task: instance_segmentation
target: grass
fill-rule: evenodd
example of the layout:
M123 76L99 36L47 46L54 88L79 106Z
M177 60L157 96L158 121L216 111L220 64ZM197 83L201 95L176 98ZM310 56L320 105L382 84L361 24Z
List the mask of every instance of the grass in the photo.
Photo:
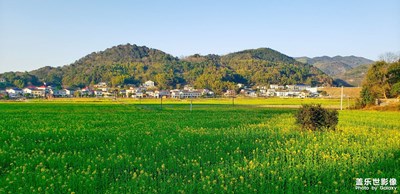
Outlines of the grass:
M333 99L311 98L302 99L300 98L249 98L239 97L234 99L230 98L202 98L192 99L193 104L202 105L229 105L236 104L234 105L269 106L289 107L292 106L297 107L302 104L306 104L315 103L321 104L326 107L336 108L340 107L340 99ZM118 98L116 101L112 98L56 98L51 100L33 99L26 101L28 102L55 103L96 103L127 104L161 104L161 99L155 99L147 98L143 99L123 98ZM189 105L191 100L189 99L176 99L168 98L162 100L162 104L172 104ZM344 102L344 106L347 106L347 104L354 105L354 100L349 101L345 100Z
M338 131L314 132L299 130L294 124L293 109L263 108L256 104L261 101L253 100L254 106L228 106L229 102L221 104L197 101L193 111L189 111L187 104L169 102L161 109L150 101L140 104L131 101L105 102L94 102L8 103L0 103L0 193L181 193L226 193L230 192L243 193L319 193L324 192L355 193L355 178L400 178L400 130L400 112L350 111L340 111ZM238 99L238 104L245 102Z

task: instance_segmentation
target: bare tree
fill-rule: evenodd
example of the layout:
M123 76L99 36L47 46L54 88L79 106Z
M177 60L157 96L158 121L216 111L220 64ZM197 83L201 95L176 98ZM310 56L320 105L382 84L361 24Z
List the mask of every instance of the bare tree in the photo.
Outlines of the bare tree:
M379 58L380 61L386 61L384 62L390 63L395 62L400 60L400 52L397 53L397 54L393 52L389 52L382 54L379 56Z

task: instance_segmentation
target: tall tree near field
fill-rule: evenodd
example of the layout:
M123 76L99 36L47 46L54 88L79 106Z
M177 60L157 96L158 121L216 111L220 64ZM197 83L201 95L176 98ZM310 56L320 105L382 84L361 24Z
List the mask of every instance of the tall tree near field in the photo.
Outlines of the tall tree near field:
M389 87L387 71L389 64L383 61L379 61L372 65L372 66L368 71L364 85L366 86L375 97L382 97L387 98L387 94L389 91L390 87Z
M368 104L372 104L374 101L374 99L381 98L395 97L400 95L400 61L397 61L389 63L385 61L378 61L371 66L367 73L360 96L361 96L361 105L364 106Z

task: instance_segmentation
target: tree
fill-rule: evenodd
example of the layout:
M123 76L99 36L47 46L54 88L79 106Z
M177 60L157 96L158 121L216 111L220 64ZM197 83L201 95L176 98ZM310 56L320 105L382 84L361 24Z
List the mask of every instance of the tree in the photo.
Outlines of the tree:
M389 64L383 61L378 61L371 66L367 73L366 78L364 82L364 87L366 87L374 97L382 97L387 98L387 95L390 90L390 86L388 82L388 76L387 71Z
M387 71L387 76L389 84L392 85L400 82L400 61L398 61L390 64Z
M168 80L167 75L168 74L162 73L161 74L157 74L155 77L155 83L157 83L157 87L161 89L167 89L170 84L171 84L170 80Z
M392 52L389 52L382 54L379 56L379 60L382 61L386 62L387 63L392 63L400 60L400 53L397 54Z
M296 120L296 124L301 125L302 129L311 130L317 130L328 129L335 130L335 128L338 122L338 111L336 110L331 110L322 108L320 104L305 104L299 109L295 116Z
M23 81L19 79L15 80L14 80L13 84L17 87L19 88L23 88L25 85L24 81Z
M400 82L399 82L395 84L394 84L391 89L390 94L391 92L391 95L395 97L396 96L400 96Z
M365 79L363 85L360 95L361 98L359 104L362 108L367 105L375 103L375 99L382 98L395 97L400 94L400 61L393 62L389 63L384 61L378 61L373 64L368 71Z
M111 78L111 83L113 87L115 87L123 83L124 83L125 77L126 76L115 76Z
M376 94L371 93L369 89L367 87L363 87L360 93L361 98L358 103L360 107L365 107L366 105L370 105L374 103L376 98L377 98Z

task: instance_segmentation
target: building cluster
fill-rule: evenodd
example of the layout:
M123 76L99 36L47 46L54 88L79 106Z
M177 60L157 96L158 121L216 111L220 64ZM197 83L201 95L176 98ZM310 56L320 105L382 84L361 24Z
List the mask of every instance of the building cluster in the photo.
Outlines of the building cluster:
M317 97L319 96L318 89L317 87L311 87L310 85L298 84L296 85L285 85L287 86L279 85L270 85L269 89L265 88L260 89L260 92L262 92L262 95L267 96L274 97L272 96L285 97L298 97L302 98L309 97Z
M71 89L62 89L44 85L39 87L32 86L21 89L17 88L8 88L5 90L0 90L0 98L6 96L10 98L28 97L33 98L71 97L117 97L115 96L134 98L189 98L210 97L214 97L215 95L213 91L206 89L197 89L187 84L183 89L161 90L157 89L153 81L147 81L138 87L130 87L129 89L113 88L109 87L106 82L101 82L91 87L87 87L80 89L73 90ZM319 95L316 87L312 87L308 85L299 84L295 85L274 85L274 84L267 86L248 87L243 84L237 84L238 90L227 90L222 96L229 97L237 96L256 97L298 97L302 98L311 97L316 97Z
M32 86L21 89L19 88L9 88L4 91L0 91L0 95L2 96L6 96L7 94L10 98L29 97L37 98L50 97L73 97L74 93L74 90L66 89L58 89L50 86L46 86L45 85L38 87Z
M47 86L45 85L38 87L33 86L22 89L18 88L8 88L5 90L0 90L0 97L8 96L10 98L18 98L22 97L41 98L64 97L117 97L115 96L134 98L189 98L210 97L214 97L214 92L210 90L206 89L195 89L191 86L188 85L183 88L185 89L162 90L158 90L155 86L154 81L147 81L138 87L131 87L128 89L117 89L109 87L107 83L101 82L97 84L92 87L87 87L80 89L75 90L69 89L58 89L51 86Z
M319 95L318 90L317 92L317 87L312 87L309 85L298 84L296 85L277 85L271 84L269 87L265 86L257 86L256 89L255 89L248 87L243 84L237 84L237 88L239 88L240 89L238 93L234 90L227 90L224 94L224 96L229 97L237 95L251 97L297 97L301 98L312 97L318 97Z

